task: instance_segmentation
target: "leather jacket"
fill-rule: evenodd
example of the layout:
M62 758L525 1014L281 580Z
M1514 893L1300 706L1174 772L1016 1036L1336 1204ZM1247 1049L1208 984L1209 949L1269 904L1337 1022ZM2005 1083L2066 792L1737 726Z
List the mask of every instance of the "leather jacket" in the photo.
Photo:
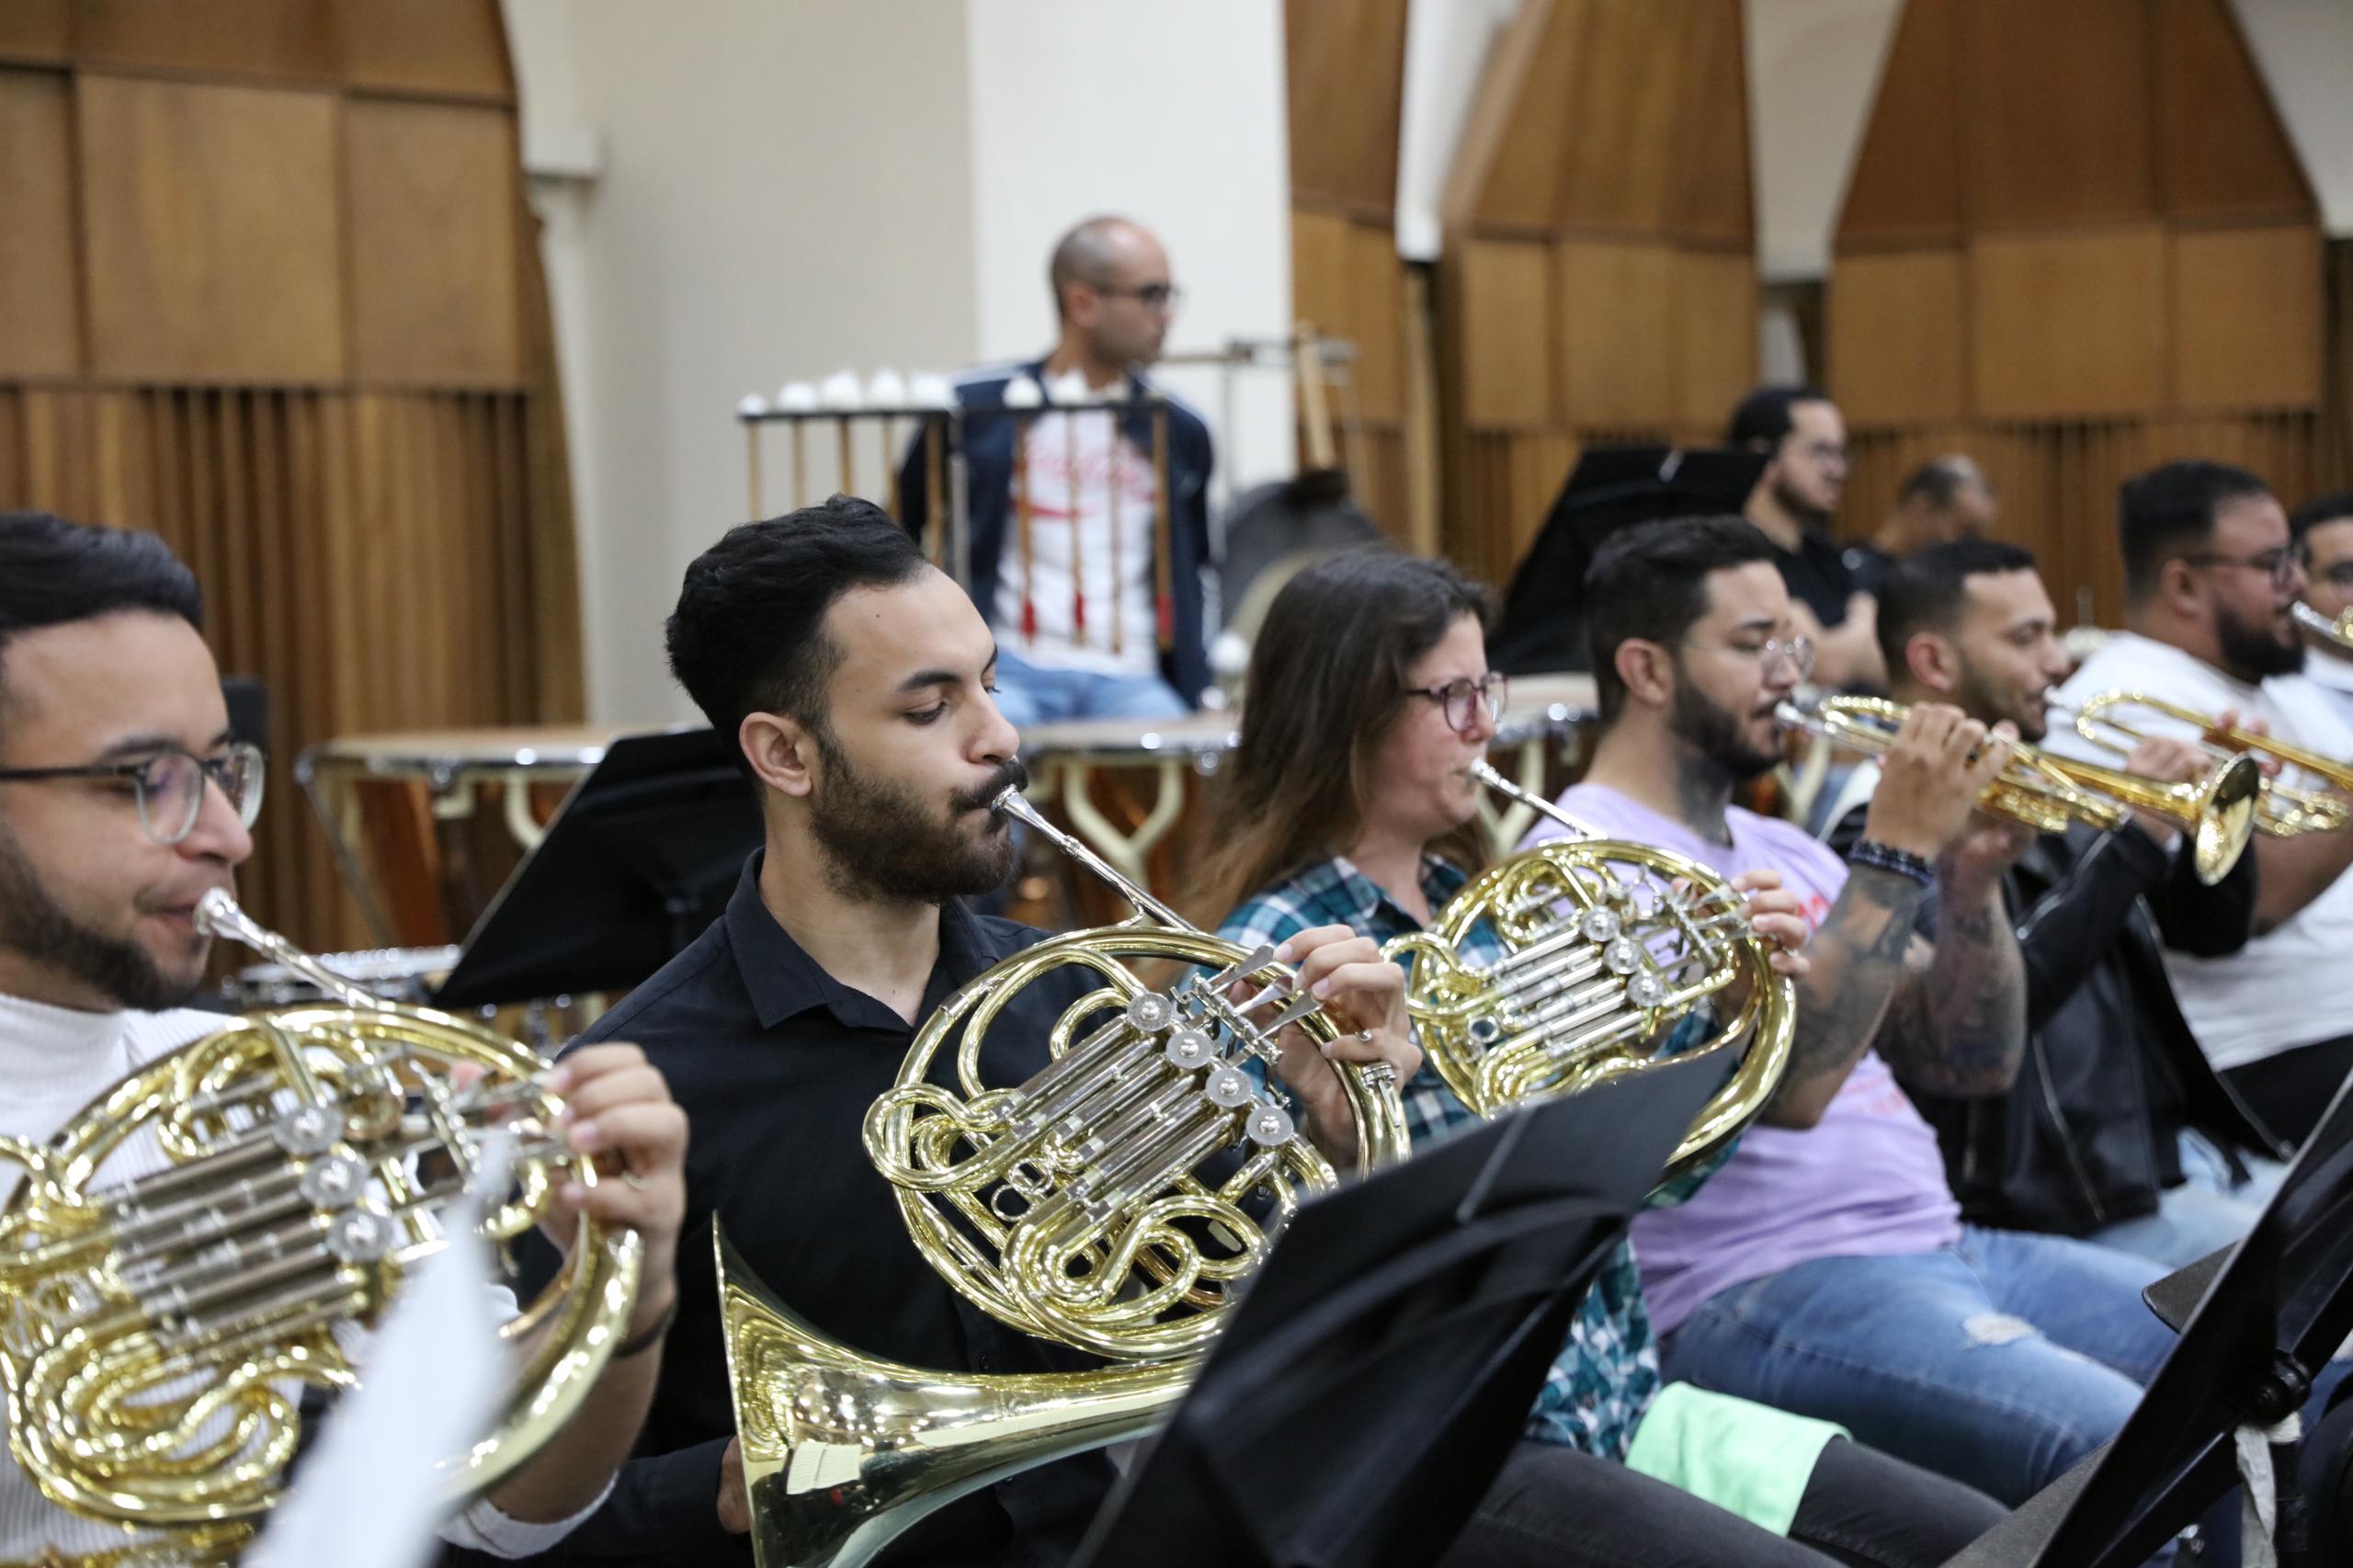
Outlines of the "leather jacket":
M2252 853L2212 888L2199 883L2186 852L2168 853L2134 825L2104 833L2080 824L2035 840L2005 878L2004 892L2026 969L2029 1040L2018 1074L2007 1094L1965 1100L1905 1089L1939 1135L1953 1191L1971 1222L2078 1236L2154 1211L2162 1190L2180 1181L2177 1135L2184 1126L2202 1132L2236 1164L2239 1153L2287 1155L2206 1060L2181 1013L2164 969L2163 948L2217 957L2242 948L2251 929L2257 884ZM1827 835L1842 853L1860 836L1865 807L1856 807Z

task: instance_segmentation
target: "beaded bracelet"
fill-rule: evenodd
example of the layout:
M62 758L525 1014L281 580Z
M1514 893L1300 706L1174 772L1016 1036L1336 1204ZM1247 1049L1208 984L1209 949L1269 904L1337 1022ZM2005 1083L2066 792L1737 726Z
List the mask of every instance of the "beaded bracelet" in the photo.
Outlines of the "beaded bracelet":
M1847 854L1849 865L1871 867L1907 878L1924 888L1933 885L1935 879L1934 868L1928 860L1917 855L1867 839L1858 842Z

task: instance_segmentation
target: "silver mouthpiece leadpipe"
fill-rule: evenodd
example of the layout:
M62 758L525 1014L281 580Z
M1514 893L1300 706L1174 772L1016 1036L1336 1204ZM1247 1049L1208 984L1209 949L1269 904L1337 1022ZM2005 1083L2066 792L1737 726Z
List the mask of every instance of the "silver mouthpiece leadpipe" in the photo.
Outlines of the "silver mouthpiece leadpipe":
M1474 778L1511 799L1552 820L1578 837L1585 839L1599 839L1612 836L1599 827L1567 812L1550 800L1512 781L1482 758L1471 764L1470 772Z
M388 1009L392 1005L368 989L332 971L280 936L261 926L244 912L227 891L216 887L203 895L195 911L194 923L200 933L233 939L318 987L325 994L347 1006Z
M1199 929L1120 873L1080 840L1054 826L1024 798L1018 786L1008 786L991 802L992 811L1015 817L1040 834L1120 893L1133 908L1175 930L1196 932Z

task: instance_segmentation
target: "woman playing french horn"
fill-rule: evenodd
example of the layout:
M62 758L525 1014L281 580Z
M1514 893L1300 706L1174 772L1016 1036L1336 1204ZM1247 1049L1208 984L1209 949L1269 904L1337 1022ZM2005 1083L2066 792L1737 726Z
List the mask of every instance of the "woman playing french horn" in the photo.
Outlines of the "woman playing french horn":
M1221 934L1247 945L1337 920L1386 942L1427 926L1478 865L1477 822L1483 787L1472 774L1494 737L1504 686L1485 660L1488 595L1446 564L1370 550L1329 559L1302 572L1279 595L1253 653L1242 741L1222 774L1202 909L1228 911ZM1661 1392L1657 1358L1631 1247L1621 1247L1597 1279L1518 1445L1455 1550L1469 1562L1558 1565L1614 1562L1802 1564L1935 1562L1984 1528L1996 1509L1981 1495L1774 1411L1678 1389L1672 1395L1684 1430L1768 1432L1793 1454L1783 1514L1767 1528L1628 1467L1647 1458L1637 1437ZM1782 974L1802 973L1805 926L1795 902L1770 873L1745 880L1746 932L1777 947L1771 966ZM1427 1067L1406 1084L1407 1119L1418 1142L1475 1121L1472 1109ZM1677 1201L1705 1179L1705 1165L1663 1189L1657 1201ZM1696 1014L1665 1044L1671 1051L1708 1031ZM1823 1539L1834 1514L1849 1527L1836 1546Z

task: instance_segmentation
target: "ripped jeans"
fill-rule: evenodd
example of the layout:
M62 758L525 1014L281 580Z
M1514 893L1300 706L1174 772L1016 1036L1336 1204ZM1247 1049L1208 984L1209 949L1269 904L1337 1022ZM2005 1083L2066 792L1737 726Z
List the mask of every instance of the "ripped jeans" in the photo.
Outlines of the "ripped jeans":
M1844 1425L1863 1443L1979 1488L2015 1506L2119 1431L2176 1339L2139 1297L2162 1269L2138 1258L2069 1238L1966 1226L1956 1244L1921 1256L1820 1258L1720 1292L1662 1343L1666 1377Z

